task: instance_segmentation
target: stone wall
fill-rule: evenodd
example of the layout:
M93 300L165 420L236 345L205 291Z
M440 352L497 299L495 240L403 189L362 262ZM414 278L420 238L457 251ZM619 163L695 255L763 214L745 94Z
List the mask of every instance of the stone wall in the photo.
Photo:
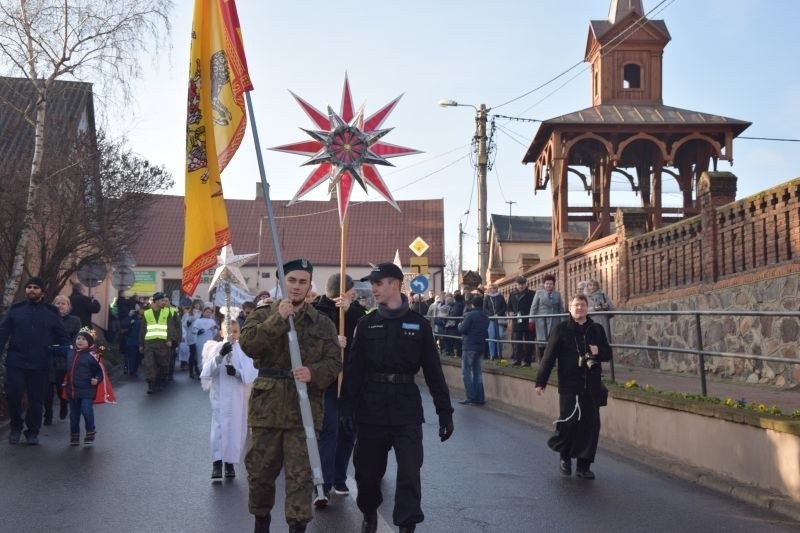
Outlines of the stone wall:
M795 264L762 272L758 279L742 279L740 284L729 280L682 293L649 297L625 306L627 311L678 311L709 310L797 312L800 307L800 268ZM723 315L719 316L700 316L704 350L796 359L800 363L800 317L764 316L760 317ZM625 315L612 319L613 341L622 344L642 344L655 347L697 348L695 316L657 316L637 317ZM706 357L705 366L708 374L736 380L786 387L800 385L800 364L795 364L725 357ZM697 374L698 359L696 355L678 354L656 350L617 349L614 359L624 364Z

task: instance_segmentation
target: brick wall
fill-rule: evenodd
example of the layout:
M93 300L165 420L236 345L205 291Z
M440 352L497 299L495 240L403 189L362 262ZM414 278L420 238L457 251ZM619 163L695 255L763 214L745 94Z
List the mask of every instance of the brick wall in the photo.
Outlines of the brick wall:
M617 307L632 310L738 309L743 310L798 311L800 302L800 177L746 198L722 205L715 193L724 189L726 199L737 178L729 173L705 172L701 177L698 187L699 215L651 232L643 232L645 217L638 209L620 209L615 216L616 234L570 249L575 242L569 234L559 245L559 256L523 273L532 289L536 289L545 274L555 274L558 289L567 298L574 293L579 280L597 279ZM703 318L704 349L708 350L798 358L798 335L800 323L796 318L781 318ZM696 346L693 318L655 317L644 319L619 316L613 320L614 341L623 343L690 348ZM749 362L727 358L713 358L706 363L709 372L744 380L790 385L800 382L800 365ZM691 355L672 355L656 350L644 350L640 353L620 354L629 363L696 373L696 357ZM513 282L513 277L499 281L506 295Z

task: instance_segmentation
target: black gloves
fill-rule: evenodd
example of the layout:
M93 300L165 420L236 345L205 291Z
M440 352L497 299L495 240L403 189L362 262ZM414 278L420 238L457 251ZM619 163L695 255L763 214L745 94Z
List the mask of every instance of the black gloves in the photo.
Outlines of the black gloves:
M452 414L449 413L445 414L439 414L439 435L442 443L443 442L450 438L453 433L454 429L452 418Z
M226 371L228 376L235 377L236 375L236 369L231 365L226 365Z
M232 346L230 342L225 342L222 347L220 351L220 354L224 356L225 355L226 355L232 351Z
M353 416L344 416L344 415L339 418L339 431L341 431L344 437L348 439L352 439L355 435L356 429L355 421Z

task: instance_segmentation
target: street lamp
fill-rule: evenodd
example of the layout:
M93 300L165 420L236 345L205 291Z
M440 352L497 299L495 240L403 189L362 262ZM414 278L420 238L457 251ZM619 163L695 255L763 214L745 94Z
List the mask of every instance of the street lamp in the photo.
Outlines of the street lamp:
M477 144L477 159L478 215L478 272L482 280L486 279L488 264L487 219L487 177L488 161L486 128L489 109L483 103L478 107L471 104L463 104L447 99L438 100L439 107L471 107L476 110L476 132L474 138Z

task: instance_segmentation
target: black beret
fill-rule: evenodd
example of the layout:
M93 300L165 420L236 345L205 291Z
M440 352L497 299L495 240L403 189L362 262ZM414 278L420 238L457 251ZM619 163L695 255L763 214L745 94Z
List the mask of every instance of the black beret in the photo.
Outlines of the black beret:
M288 272L300 270L313 274L313 266L310 261L304 258L297 258L299 259L294 259L287 262L283 265L284 274L287 274ZM276 278L278 275L276 271Z

